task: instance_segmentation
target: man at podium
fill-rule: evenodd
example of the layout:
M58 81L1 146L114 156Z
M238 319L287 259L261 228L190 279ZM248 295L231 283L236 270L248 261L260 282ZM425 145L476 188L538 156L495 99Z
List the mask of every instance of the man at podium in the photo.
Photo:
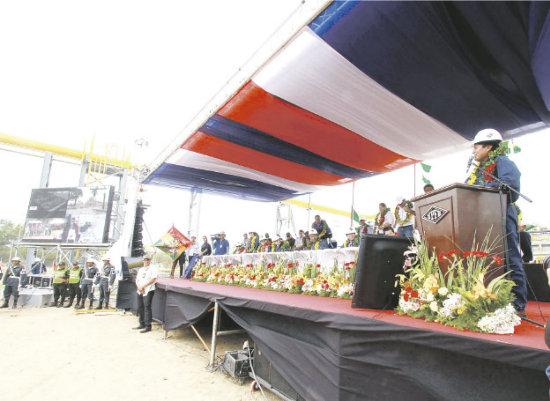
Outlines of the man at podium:
M520 172L515 164L506 156L507 148L502 143L502 135L494 129L484 129L479 132L474 139L473 157L477 164L466 181L469 184L498 188L501 184L480 169L483 169L501 180L517 191L520 192ZM506 221L506 237L508 252L508 264L507 268L510 272L510 277L516 284L512 290L515 296L514 306L520 314L524 314L527 299L526 276L523 268L519 244L519 236L517 212L513 204L519 197L517 193L508 190Z

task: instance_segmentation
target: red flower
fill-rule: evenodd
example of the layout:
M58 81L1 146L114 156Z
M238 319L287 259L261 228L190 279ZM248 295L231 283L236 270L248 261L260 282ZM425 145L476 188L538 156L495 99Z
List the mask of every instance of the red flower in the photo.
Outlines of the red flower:
M406 286L405 292L408 293L412 292L412 287L408 286L407 288Z
M446 257L445 253L440 253L438 259L441 262L443 262Z
M492 258L494 262L495 262L497 266L501 266L503 262L500 256L496 255L493 255Z
M477 257L485 257L489 256L489 254L485 252L476 251L472 251L472 254Z
M465 258L472 256L473 253L471 252L464 252L463 255L464 259Z
M349 270L352 268L350 266L346 266L345 269L345 270Z
M295 265L298 266L299 266L299 262L295 262Z
M487 172L493 175L494 175L494 171L496 167L496 163L494 163L485 168L485 169ZM490 182L494 181L494 179L484 172L483 171L484 178L486 182Z
M301 279L298 279L296 283L300 285L303 285L304 283L305 282L303 278L299 278Z
M316 267L319 268L322 266L319 264L317 264Z
M407 302L408 302L409 298L409 294L407 293L405 293L403 297L404 301Z
M458 255L458 251L456 249L452 249L454 250L450 250L447 254L447 257L450 258L454 256L457 256Z
M292 268L293 266L293 264L292 263L288 263L287 267L288 265L288 268Z
M418 296L418 291L414 290L416 291L412 291L411 293L411 297L413 298L417 298Z

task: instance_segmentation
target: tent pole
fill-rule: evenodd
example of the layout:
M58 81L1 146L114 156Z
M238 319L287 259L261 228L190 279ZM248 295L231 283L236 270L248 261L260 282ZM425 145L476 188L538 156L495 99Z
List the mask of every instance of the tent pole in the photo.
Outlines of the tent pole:
M352 194L351 205L350 224L350 228L353 227L354 217L354 202L355 186L355 182L356 181L352 182Z

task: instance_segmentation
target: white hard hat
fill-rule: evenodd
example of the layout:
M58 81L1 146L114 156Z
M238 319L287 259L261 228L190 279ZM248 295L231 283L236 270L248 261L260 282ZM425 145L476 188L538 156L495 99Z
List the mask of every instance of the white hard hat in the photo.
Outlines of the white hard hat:
M218 234L223 235L221 234L225 235L225 232L224 231L220 231L221 232Z
M346 235L349 234L355 234L357 233L355 229L351 227L350 227L346 233Z
M111 260L110 256L106 255L102 257L103 262L104 261L106 260L110 261Z
M34 260L34 262L40 262L41 259L38 257L37 256Z
M143 260L152 260L152 256L150 254L146 254L143 256Z
M474 139L474 144L485 142L502 141L502 137L501 135L497 130L493 129L483 129L477 133Z
M366 221L366 218L364 217L362 217L358 220L361 221Z
M21 259L19 257L15 256L10 260L15 261L21 261Z
M95 260L91 258L88 258L86 261L86 263L95 263Z

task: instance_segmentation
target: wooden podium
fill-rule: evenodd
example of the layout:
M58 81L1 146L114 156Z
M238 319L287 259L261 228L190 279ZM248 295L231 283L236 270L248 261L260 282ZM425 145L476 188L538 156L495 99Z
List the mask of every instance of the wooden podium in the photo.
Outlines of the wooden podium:
M505 236L502 225L502 216L506 214L506 210L502 210L501 203L506 208L507 201L505 194L499 195L498 189L456 183L410 199L415 204L416 218L418 229L429 245L432 250L434 246L438 254L448 252L453 249L458 250L460 254L471 251L474 238L476 243L479 247L490 229L491 230L490 243L497 238L496 246L491 255L498 254L505 262ZM486 285L492 278L503 273L503 265L498 269L494 264L485 280ZM440 266L445 268L445 263L440 262ZM502 202L500 200L500 196L504 197Z

